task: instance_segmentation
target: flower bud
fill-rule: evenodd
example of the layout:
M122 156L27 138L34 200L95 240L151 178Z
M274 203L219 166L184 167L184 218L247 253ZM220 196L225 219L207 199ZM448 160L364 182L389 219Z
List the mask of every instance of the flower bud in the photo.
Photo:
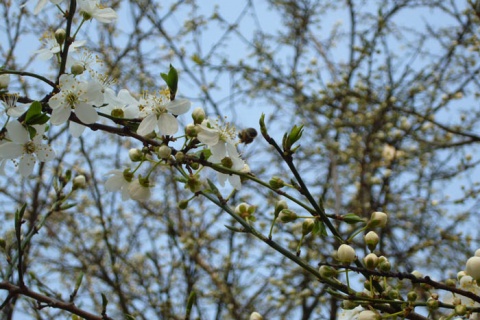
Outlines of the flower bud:
M429 310L435 310L439 308L439 302L438 300L433 298L429 298L427 301L426 305Z
M162 159L169 159L171 155L172 151L171 148L166 145L161 145L163 146L160 146L157 152L157 155Z
M139 178L134 180L129 184L128 189L128 193L131 199L139 201L144 201L149 199L151 194L151 190L150 189L151 185L148 179L149 178L143 178L140 176Z
M370 310L364 310L359 313L357 317L357 320L380 320L381 318L382 317L378 314Z
M183 210L187 208L188 207L189 201L187 200L181 200L180 202L179 200L178 207L179 209Z
M194 121L194 124L201 124L205 118L206 116L204 109L200 107L196 107L192 112L192 117Z
M337 257L340 262L348 264L356 260L356 255L355 251L351 246L346 244L343 244L338 248L337 253Z
M235 209L235 213L245 219L252 216L255 211L256 207L254 206L252 206L246 203L240 203Z
M364 263L366 268L370 270L374 270L377 266L378 264L378 260L379 260L376 254L372 253L371 253L364 257Z
M330 266L322 265L319 269L320 276L323 278L330 278L335 277L338 275L338 271Z
M175 156L175 160L179 163L183 163L183 162L185 158L185 154L182 152L180 151L176 153Z
M190 138L194 138L197 137L197 136L200 131L199 127L196 125L192 124L188 124L185 128L185 132L186 136Z
M306 218L302 224L302 235L304 236L308 234L312 231L314 227L315 221L313 218Z
M269 184L272 188L276 190L281 188L285 186L285 182L279 177L278 177L275 176L270 179Z
M133 148L129 150L129 156L131 161L134 162L138 162L143 160L144 158L144 156L141 150L139 149Z
M202 183L200 179L196 176L198 175L190 175L185 185L185 188L190 190L191 192L195 193L200 191L202 187Z
M0 77L0 90L3 89L7 89L9 85L10 81L10 74L1 74Z
M369 221L367 224L367 227L370 228L380 227L382 228L386 226L387 220L387 214L380 212L376 211L378 212L373 212Z
M342 303L342 309L349 310L351 310L355 308L359 305L358 303L350 300L343 300Z
M86 179L84 175L77 175L73 180L73 185L72 189L74 190L81 189L85 188L86 184Z
M415 291L411 291L407 293L407 300L410 302L414 302L416 301L418 296L416 292Z
M281 222L286 223L294 221L298 218L297 214L291 210L287 209L284 209L280 211L278 218Z
M71 73L74 75L82 75L85 70L85 66L79 63L74 63L71 67Z
M477 281L477 283L480 283L480 257L476 256L475 256L468 259L466 265L466 274L470 275L471 277Z
M385 261L379 262L378 267L379 270L383 272L389 272L391 269L391 263L387 260L383 260Z
M460 316L462 316L466 315L467 311L467 309L466 305L460 304L455 306L455 313Z
M284 209L288 209L288 205L286 201L285 200L281 200L277 202L275 206L274 216L277 217L278 217L278 214Z
M480 257L480 249L477 249L475 252L474 256Z
M54 35L57 42L60 46L63 44L66 38L66 31L63 29L60 28L55 31Z
M370 231L364 236L364 240L368 247L370 251L374 251L376 247L379 242L379 236L374 231Z
M411 274L417 278L423 278L423 274L420 272L416 270L412 271Z

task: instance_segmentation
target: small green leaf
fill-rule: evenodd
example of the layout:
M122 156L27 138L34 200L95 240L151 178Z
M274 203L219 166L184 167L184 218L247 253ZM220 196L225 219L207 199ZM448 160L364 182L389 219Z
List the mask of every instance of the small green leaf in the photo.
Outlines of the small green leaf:
M105 294L101 293L102 301L102 314L105 314L106 312L106 308L108 304L108 300Z
M351 213L350 213L343 216L343 220L348 224L354 224L360 222L365 222L365 219L358 216L358 215Z
M26 123L30 123L29 122L32 118L37 116L41 114L42 108L42 106L40 102L36 101L34 101L29 108L26 115L25 119Z
M127 314L125 314L125 319L128 320L135 320L136 318L134 316Z
M170 100L174 100L175 98L178 86L178 73L176 69L171 65L170 64L170 68L168 74L162 73L160 74L162 78L166 83L170 91Z
M315 219L314 225L312 230L312 234L314 235L318 235L318 234L322 236L326 236L327 235L325 226L323 222L317 219Z
M194 291L192 291L189 296L187 302L186 312L186 316L185 319L189 319L190 317L191 311L194 303L196 299L196 292Z

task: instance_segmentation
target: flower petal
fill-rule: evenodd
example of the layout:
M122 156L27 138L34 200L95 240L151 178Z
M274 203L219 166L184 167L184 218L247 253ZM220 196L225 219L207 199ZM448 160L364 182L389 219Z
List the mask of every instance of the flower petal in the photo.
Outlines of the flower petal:
M29 176L33 171L36 160L33 154L24 154L21 159L19 165L19 171L22 176L25 177Z
M144 136L150 133L154 130L157 125L157 118L155 114L150 114L142 120L137 130L137 134Z
M191 106L191 102L189 100L185 99L177 99L167 103L165 107L167 108L167 110L176 115L184 114L184 113L188 112Z
M40 145L36 145L35 152L39 161L44 162L53 160L55 157L55 152L51 146L46 144L38 144Z
M28 131L17 121L15 119L14 121L10 121L6 126L10 139L14 142L18 144L24 144L30 140Z
M0 158L7 159L12 159L17 158L23 154L23 145L11 142L6 142L8 143L1 144L0 147Z
M158 123L159 133L162 135L174 135L178 130L178 122L176 118L172 115L167 113L163 113L158 119Z
M69 117L70 117L71 109L68 107L60 107L62 108L53 109L50 121L53 125L60 125L68 121Z

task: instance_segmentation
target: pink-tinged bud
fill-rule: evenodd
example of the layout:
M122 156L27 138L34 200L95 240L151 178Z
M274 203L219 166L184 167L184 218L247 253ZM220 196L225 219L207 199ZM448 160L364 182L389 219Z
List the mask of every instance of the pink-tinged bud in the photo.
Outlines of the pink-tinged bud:
M355 251L351 246L346 244L343 244L338 248L337 253L337 259L341 262L346 264L350 264L352 262L356 260L356 255Z

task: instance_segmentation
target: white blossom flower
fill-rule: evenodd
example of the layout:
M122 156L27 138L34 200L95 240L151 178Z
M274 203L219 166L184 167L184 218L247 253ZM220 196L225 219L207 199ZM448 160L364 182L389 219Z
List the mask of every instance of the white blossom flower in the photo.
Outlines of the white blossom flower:
M116 12L111 8L106 8L102 7L98 0L77 0L78 5L80 14L84 17L85 20L95 19L96 20L103 23L109 23L115 21L118 17Z
M217 163L227 156L233 159L240 158L235 144L236 132L234 127L227 123L224 127L220 127L217 121L213 121L209 119L204 120L200 126L200 131L197 136L198 140L209 147L212 155L209 159L212 163Z
M144 201L149 199L151 195L151 189L148 181L144 181L145 178L138 177L140 178L136 179L129 184L128 189L128 193L131 199L139 201Z
M105 189L110 192L117 191L122 191L122 200L128 200L130 197L129 193L128 188L132 180L133 175L128 169L124 171L122 170L113 170L108 173L111 176L107 180L105 184Z
M61 47L55 38L53 34L49 34L43 37L44 48L39 50L34 51L34 53L38 54L38 58L41 60L49 60L55 55L61 52ZM69 55L77 50L76 49L84 45L86 42L84 39L79 41L74 41L69 47Z
M222 187L225 186L225 182L228 180L231 186L232 185L235 189L240 190L241 188L241 181L240 176L233 174L226 174L218 172L217 173L217 178L219 182ZM231 168L232 169L238 171L243 171L243 170L246 165L244 161L239 157L235 158L229 158L232 160L233 164Z
M119 118L131 119L139 117L139 107L138 109L139 102L133 97L131 95L128 90L124 89L119 91L118 95L116 95L114 90L110 88L105 89L104 98L105 96L104 103L108 105L101 109L103 113Z
M146 135L158 128L158 133L161 135L174 135L178 130L178 121L174 115L178 115L186 113L190 108L191 104L189 100L183 99L177 99L173 101L168 101L165 94L161 95L146 95L146 97L142 98L140 102L140 117L144 117L137 130L137 133L141 135Z
M365 310L362 306L358 306L353 309L349 310L343 310L340 314L338 318L340 320L352 320L357 319L359 313Z
M63 0L37 0L37 3L34 9L34 14L36 15L43 9L45 5L49 2L56 5L60 4ZM31 3L36 1L34 0L30 0L20 7L23 7L30 4Z
M0 154L3 159L15 159L20 157L20 160L18 164L20 174L25 177L31 174L37 159L42 162L53 160L55 156L55 153L51 146L42 143L43 134L45 129L45 125L36 125L32 127L37 131L32 141L30 138L30 134L17 120L11 121L6 125L10 141L0 145Z
M17 118L21 116L28 108L28 105L24 104L18 103L18 94L8 94L4 96L5 101L0 101L0 104L6 109L4 109L6 114L11 117Z
M100 105L103 101L103 94L101 89L95 81L83 82L76 79L71 75L63 74L60 78L60 92L55 95L50 99L49 104L52 109L51 122L54 125L60 125L64 123L69 119L71 111L74 110L76 115L83 123L88 124L96 122L98 118L97 110L91 105Z

